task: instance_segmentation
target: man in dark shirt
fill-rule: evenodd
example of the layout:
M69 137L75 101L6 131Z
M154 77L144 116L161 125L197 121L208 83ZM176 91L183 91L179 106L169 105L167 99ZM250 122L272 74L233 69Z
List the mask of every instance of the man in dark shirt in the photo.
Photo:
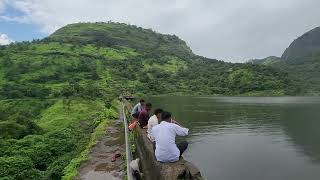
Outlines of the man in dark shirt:
M146 128L148 123L148 121L150 117L150 113L152 106L152 104L151 103L147 103L144 109L139 113L138 120L141 128Z

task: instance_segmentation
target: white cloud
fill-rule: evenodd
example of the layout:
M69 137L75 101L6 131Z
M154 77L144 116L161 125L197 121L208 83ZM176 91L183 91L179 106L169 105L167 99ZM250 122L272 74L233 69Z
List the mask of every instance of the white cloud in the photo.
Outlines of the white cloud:
M242 61L249 58L260 58L271 55L280 55L293 39L305 32L319 25L320 12L318 8L320 5L320 0L236 0L148 0L34 0L4 0L10 2L11 6L25 13L25 16L19 17L0 17L3 20L33 23L42 28L40 30L48 34L69 23L82 22L108 21L109 20L123 22L133 24L147 28L151 28L160 32L165 33L176 34L186 41L197 54L213 58L224 59L235 61Z
M6 1L7 0L0 0L0 13L2 13L4 11L5 7L6 3L5 5Z
M5 34L0 33L0 45L7 45L15 41L12 40Z

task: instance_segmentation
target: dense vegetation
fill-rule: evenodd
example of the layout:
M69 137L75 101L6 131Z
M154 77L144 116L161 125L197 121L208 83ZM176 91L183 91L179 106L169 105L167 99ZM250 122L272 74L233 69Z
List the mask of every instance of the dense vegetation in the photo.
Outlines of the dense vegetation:
M274 56L269 56L269 57L262 59L253 59L248 61L248 63L263 65L271 65L277 63L282 60L281 58Z
M185 42L173 35L164 35L134 26L117 23L81 23L65 26L47 38L30 42L17 43L0 47L0 177L4 179L59 179L63 178L67 179L73 176L76 169L93 141L92 136L106 124L106 119L116 118L115 105L112 100L122 92L131 92L142 95L175 94L226 95L287 95L299 93L299 88L295 88L295 81L290 80L286 73L269 67L252 64L237 64L227 63L194 55Z
M297 84L300 88L299 93L305 95L320 95L320 27L318 27L304 34L292 42L288 48L286 49L281 58L277 57L270 57L263 59L249 61L252 63L257 64L261 64L266 65L287 73L291 79L296 79Z
M91 138L90 134L102 123L107 122L107 119L112 119L116 117L116 111L106 109L105 104L100 100L89 100L73 97L68 104L64 104L65 99L51 99L45 100L35 99L1 100L0 143L0 177L6 179L59 179L63 176L68 174L65 168L68 164L82 152L86 150L88 144Z

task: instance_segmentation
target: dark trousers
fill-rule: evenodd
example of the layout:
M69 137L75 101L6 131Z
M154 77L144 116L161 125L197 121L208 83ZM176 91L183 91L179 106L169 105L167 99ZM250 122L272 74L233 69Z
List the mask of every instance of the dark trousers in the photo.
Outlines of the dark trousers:
M177 146L180 152L180 157L182 155L187 148L188 146L188 142L187 141L183 141L179 143L178 142ZM153 143L153 148L154 152L156 148L156 144L154 141Z
M180 151L180 157L182 155L187 148L188 146L188 142L187 141L183 141L179 143L178 142L177 146Z

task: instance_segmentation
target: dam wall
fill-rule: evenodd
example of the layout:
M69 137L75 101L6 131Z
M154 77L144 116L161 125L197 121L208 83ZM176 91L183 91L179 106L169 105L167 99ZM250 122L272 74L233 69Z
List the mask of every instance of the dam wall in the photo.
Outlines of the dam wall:
M136 153L137 158L140 158L140 168L143 173L143 178L149 180L174 180L178 179L197 180L203 179L199 170L196 166L186 160L182 156L179 161L172 163L162 163L157 161L155 157L153 147L151 142L147 136L147 130L140 128L138 125L133 131L135 139ZM131 112L132 105L128 101L124 100L125 102L125 107L127 112Z

